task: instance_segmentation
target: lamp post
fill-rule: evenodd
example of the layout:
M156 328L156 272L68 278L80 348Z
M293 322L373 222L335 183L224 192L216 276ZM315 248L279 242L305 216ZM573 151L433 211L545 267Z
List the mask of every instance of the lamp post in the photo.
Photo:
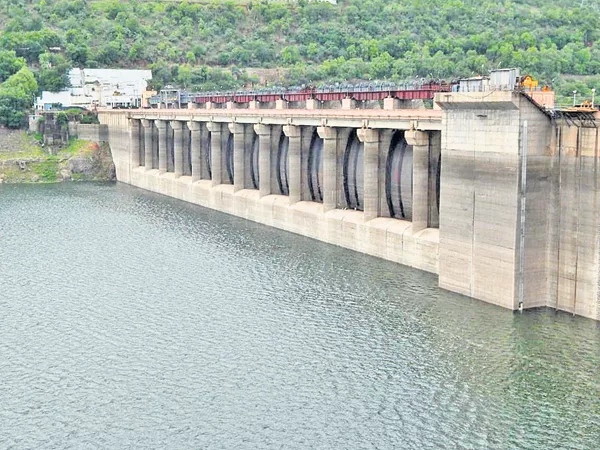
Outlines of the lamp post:
M576 96L577 90L574 90L573 93L573 106L577 105L576 104Z
M592 108L594 108L595 102L595 95L596 89L594 88L592 88L592 105L591 103Z

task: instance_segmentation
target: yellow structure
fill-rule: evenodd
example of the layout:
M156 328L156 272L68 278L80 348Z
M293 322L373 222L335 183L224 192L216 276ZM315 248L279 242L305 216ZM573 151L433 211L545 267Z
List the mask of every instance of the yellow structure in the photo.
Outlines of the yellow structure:
M531 90L538 87L538 80L534 80L530 75L526 75L528 76L523 77L521 83L522 87L524 88L528 88Z
M151 107L149 102L151 97L157 95L157 91L152 90L149 90L142 92L142 99L141 104L142 108L149 108Z

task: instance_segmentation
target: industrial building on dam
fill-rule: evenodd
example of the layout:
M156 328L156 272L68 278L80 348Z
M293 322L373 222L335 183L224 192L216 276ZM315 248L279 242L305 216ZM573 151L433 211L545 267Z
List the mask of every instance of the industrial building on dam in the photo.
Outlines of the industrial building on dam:
M551 92L525 87L517 71L505 70L443 90L428 86L385 93L379 97L364 92L335 94L314 92L290 98L280 94L264 99L258 94L247 94L242 98L215 94L190 98L187 109L152 109L100 111L100 125L78 125L77 133L83 138L109 141L119 181L268 225L437 274L442 288L513 310L548 307L600 320L600 233L598 155L600 145L597 114L591 107L556 110L547 107ZM414 108L423 98L433 98L434 109Z

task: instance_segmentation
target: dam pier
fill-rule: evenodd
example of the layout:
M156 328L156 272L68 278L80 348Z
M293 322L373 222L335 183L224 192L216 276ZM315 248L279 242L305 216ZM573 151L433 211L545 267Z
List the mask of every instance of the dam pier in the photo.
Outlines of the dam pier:
M525 93L513 89L478 92L446 92L435 94L435 109L402 109L403 103L390 98L380 109L356 109L351 102L342 102L341 108L317 109L309 100L293 109L280 102L266 109L254 104L219 107L209 104L194 109L111 110L98 112L101 125L82 127L88 139L110 142L118 181L439 275L439 287L513 310L547 306L600 321L600 229L598 167L599 136L596 120L590 113L577 112L561 113L544 109Z

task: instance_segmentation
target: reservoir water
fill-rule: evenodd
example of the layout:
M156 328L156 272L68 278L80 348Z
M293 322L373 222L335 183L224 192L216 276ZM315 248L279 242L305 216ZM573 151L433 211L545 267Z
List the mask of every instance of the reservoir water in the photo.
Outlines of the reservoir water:
M0 448L147 449L308 449L510 449L597 449L600 445L600 329L596 322L546 310L518 314L438 289L435 276L123 185L75 184L39 186L0 186Z

